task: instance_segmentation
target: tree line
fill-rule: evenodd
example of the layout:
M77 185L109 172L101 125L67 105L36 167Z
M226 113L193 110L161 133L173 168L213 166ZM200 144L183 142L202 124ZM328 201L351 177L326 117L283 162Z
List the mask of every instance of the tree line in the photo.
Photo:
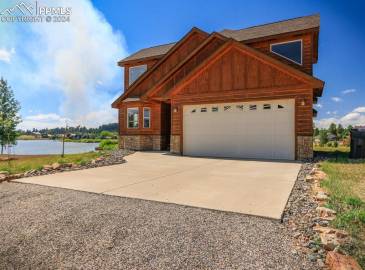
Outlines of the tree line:
M326 145L331 146L337 147L339 142L342 142L343 144L347 144L352 127L350 124L349 126L345 128L340 124L336 125L335 123L331 123L327 130L324 128L320 129L316 127L313 131L313 135L314 137L319 139L319 145L322 146Z

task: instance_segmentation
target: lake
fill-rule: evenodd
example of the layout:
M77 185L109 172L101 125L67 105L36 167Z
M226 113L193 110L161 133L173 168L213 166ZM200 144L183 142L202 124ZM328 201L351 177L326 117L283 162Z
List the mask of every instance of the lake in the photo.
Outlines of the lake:
M36 155L57 154L62 154L62 141L54 140L18 140L16 145L11 148L11 154L20 155ZM100 143L87 143L69 142L65 142L65 154L73 154L94 151L99 144ZM7 149L3 151L5 155L8 153Z

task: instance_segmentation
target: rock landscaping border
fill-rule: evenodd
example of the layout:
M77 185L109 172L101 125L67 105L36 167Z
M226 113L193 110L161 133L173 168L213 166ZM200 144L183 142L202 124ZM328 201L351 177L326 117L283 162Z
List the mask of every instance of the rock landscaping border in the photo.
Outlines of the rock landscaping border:
M302 166L284 211L282 220L284 224L292 234L294 240L292 253L304 255L311 261L317 263L319 269L325 268L333 270L361 270L360 266L350 257L345 254L341 254L340 246L349 241L349 236L347 232L329 227L331 222L335 217L336 213L334 210L324 207L329 195L325 190L321 188L320 182L326 178L326 174L320 170L318 163L307 161Z
M70 171L80 170L112 165L121 164L125 162L124 157L135 152L123 149L119 149L105 154L105 155L99 157L91 160L90 162L84 164L68 163L58 163L48 164L44 165L41 170L30 170L23 173L13 174L9 174L6 172L0 172L0 183L4 181L9 181L21 178L45 175L59 173L63 172Z

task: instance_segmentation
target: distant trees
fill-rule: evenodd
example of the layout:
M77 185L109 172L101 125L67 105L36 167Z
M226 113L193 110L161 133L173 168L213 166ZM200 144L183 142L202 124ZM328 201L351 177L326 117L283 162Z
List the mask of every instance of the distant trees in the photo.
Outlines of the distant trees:
M11 88L2 77L0 80L0 137L1 153L2 155L5 147L16 143L17 132L16 131L16 126L21 122L21 118L18 114L20 109L20 103L15 99L14 94Z
M342 145L344 145L348 144L348 139L352 126L350 125L346 128L345 128L340 124L336 125L335 123L331 123L327 130L324 128L320 129L316 127L313 130L313 136L318 139L317 140L317 144L319 139L319 145L322 146L326 145L331 146L337 147L341 141Z

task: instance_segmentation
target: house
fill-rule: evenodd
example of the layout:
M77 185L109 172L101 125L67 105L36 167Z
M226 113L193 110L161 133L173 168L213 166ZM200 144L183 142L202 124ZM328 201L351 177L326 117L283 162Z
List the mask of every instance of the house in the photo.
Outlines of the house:
M365 158L365 126L358 126L353 128L352 128L350 132L351 141L350 146L350 157L356 159Z
M313 76L313 66L318 60L319 15L313 15L237 30L226 30L210 33L194 27L177 42L143 49L118 62L119 66L124 68L124 93L112 103L112 107L119 110L120 147L138 150L169 150L173 153L195 156L300 160L313 157L313 142L312 131L314 114L313 105L322 94L324 82Z

